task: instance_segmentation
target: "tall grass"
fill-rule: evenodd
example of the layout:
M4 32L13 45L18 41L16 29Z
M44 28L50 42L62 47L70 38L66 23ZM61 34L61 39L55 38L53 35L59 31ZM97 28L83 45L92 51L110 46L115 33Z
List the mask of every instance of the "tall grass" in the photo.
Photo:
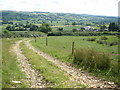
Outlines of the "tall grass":
M113 75L117 75L119 71L120 71L118 65L120 64L118 62L113 60L111 63L111 68L110 69ZM119 73L119 75L120 75L120 74Z
M95 49L87 48L80 48L82 49L75 50L75 51L73 59L74 59L73 62L73 63L79 67L82 67L90 72L93 72L93 74L106 79L112 81L113 81L119 84L120 86L120 80L118 78L120 74L119 66L117 65L119 65L118 60L113 60L108 56L110 55L100 52L93 50Z
M91 70L97 68L95 69L105 70L103 69L108 69L110 66L111 60L107 54L95 51L94 49L89 48L85 48L83 49L82 47L81 49L75 50L74 57L74 62L73 60L74 63L85 67L85 68L89 68Z

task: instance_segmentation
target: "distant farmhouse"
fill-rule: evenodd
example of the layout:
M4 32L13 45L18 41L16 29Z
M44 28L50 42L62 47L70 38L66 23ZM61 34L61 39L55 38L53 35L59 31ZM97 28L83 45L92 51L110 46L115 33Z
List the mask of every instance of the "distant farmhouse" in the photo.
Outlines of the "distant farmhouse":
M85 26L87 27L82 27L81 29L86 30L90 31L88 30L93 30L95 29L89 26Z
M101 31L108 31L108 28L100 29L94 28L90 26L84 26L86 27L77 28L76 31L92 31L96 32Z
M86 31L93 31L96 32L101 30L99 29L98 29L88 26L84 27L82 27L81 30ZM108 29L106 28L104 29L102 30L104 31L108 31Z
M88 31L97 31L99 30L92 27L88 26L85 27L82 27L81 30Z

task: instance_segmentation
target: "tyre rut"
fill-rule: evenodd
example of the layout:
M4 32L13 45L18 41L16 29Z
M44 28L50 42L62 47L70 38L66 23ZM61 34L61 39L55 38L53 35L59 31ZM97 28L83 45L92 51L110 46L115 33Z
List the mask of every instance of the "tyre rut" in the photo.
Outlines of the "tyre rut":
M20 68L25 74L27 77L28 78L24 80L25 84L26 82L29 88L44 88L47 84L51 84L47 82L44 82L46 81L42 79L44 78L39 74L41 73L38 73L38 71L32 68L30 62L29 64L29 60L23 55L21 50L19 46L20 43L24 41L22 40L18 41L14 44L12 51L15 53L16 53L17 57L17 60L19 64L18 64Z

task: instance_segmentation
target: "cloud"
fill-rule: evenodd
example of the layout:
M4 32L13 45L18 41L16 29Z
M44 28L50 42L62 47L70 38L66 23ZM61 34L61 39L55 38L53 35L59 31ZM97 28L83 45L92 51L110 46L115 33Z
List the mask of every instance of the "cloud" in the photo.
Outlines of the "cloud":
M105 15L113 16L117 16L118 14L118 1L120 0L0 0L1 3L2 1L1 7L0 9L3 10L10 10L27 11L36 11L53 12L59 12L70 13L87 14Z

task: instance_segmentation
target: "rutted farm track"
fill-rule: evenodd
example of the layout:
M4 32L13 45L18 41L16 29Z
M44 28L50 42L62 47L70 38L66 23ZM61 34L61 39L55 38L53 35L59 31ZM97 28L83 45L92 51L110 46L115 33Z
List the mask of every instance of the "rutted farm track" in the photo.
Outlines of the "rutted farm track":
M17 42L15 43L17 44L15 44L13 49L14 51L17 55L17 59L19 63L19 66L22 70L28 77L28 79L26 81L32 89L33 88L44 88L45 86L46 85L51 83L46 83L43 79L43 78L40 74L39 75L37 71L32 68L31 69L31 64L29 64L29 62L27 58L23 55L21 50L20 49L19 45L21 42L25 42L26 46L30 49L37 53L37 54L42 56L49 61L53 63L57 66L63 71L64 71L69 78L70 80L75 81L81 82L83 84L88 86L88 88L117 88L117 86L114 82L110 82L102 80L94 76L92 76L85 72L80 69L77 69L65 63L64 63L57 59L37 49L32 46L29 42L30 40L21 40ZM30 82L32 83L29 83Z
M43 78L40 74L39 75L37 71L31 68L31 65L26 57L23 55L21 50L20 49L19 44L24 41L21 41L23 40L16 42L16 43L13 47L13 51L17 54L17 58L19 65L19 66L24 73L26 74L27 78L27 80L25 80L25 84L26 82L30 89L31 88L44 88L47 83L43 80Z

